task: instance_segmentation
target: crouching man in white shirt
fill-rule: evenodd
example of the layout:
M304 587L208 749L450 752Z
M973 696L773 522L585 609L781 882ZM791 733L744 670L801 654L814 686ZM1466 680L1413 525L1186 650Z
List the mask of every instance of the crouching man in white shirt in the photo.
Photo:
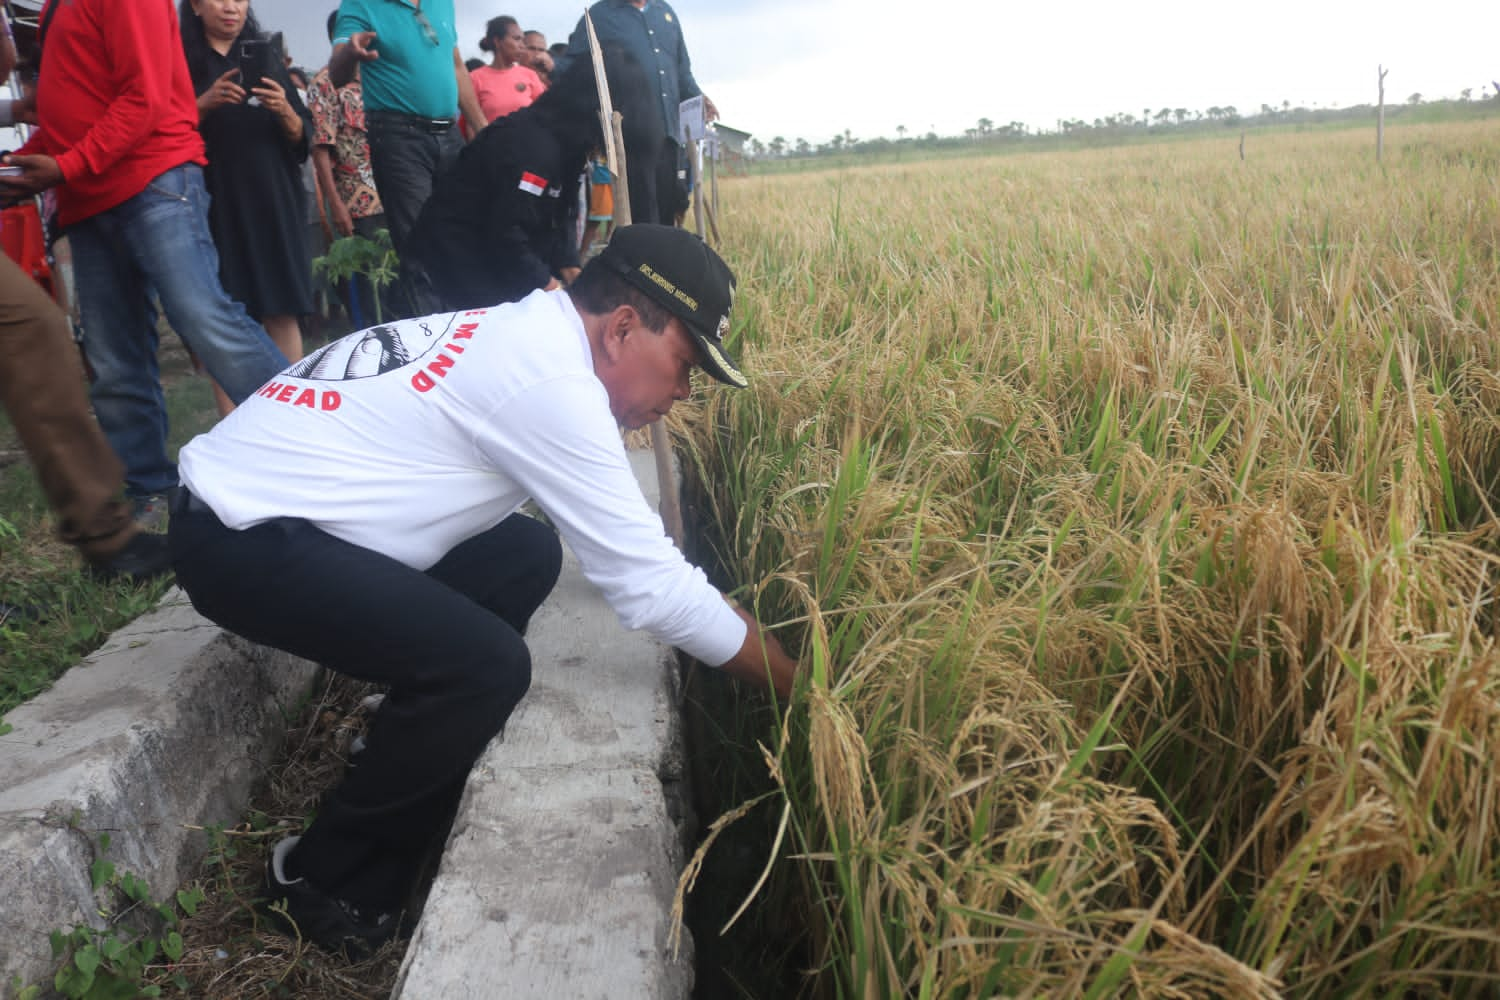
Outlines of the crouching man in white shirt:
M617 428L646 426L688 395L694 366L735 387L747 383L721 345L734 290L734 277L717 254L685 230L645 225L622 229L568 290L539 291L512 305L403 321L344 337L285 370L213 429L184 447L170 521L170 546L178 581L201 613L233 632L390 688L358 764L325 800L308 832L278 844L267 874L267 902L282 901L302 937L357 958L392 937L423 852L447 821L473 763L528 689L531 665L523 631L559 576L561 546L554 530L517 511L530 498L547 513L622 620L738 677L790 694L797 664L747 613L734 608L672 545L632 474Z

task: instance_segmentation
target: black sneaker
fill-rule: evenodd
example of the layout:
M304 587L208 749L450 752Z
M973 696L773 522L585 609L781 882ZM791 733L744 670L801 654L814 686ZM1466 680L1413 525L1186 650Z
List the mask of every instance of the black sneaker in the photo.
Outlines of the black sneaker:
M357 961L367 958L384 944L397 936L402 923L397 913L372 913L329 895L313 886L303 877L289 879L286 873L287 859L301 838L293 835L278 842L267 864L265 883L260 909L281 932L296 939L309 941L330 952Z
M126 545L111 557L87 563L87 572L95 578L102 581L121 580L133 583L142 583L172 571L166 535L141 531L136 533Z

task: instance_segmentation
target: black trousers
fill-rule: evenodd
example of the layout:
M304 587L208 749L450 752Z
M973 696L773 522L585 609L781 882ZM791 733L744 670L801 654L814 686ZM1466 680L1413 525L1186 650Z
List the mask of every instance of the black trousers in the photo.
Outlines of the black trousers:
M561 567L561 546L553 529L520 514L459 545L424 574L376 552L339 540L302 519L278 519L244 530L230 530L205 506L185 494L170 516L170 546L177 579L200 613L230 631L358 678L390 685L357 763L326 798L293 855L296 870L320 889L356 904L386 910L399 907L416 877L425 850L446 828L473 763L505 722L529 686L532 661L522 636L530 618L554 587Z
M677 213L687 210L688 202L684 187L677 175L680 150L676 142L665 138L654 138L649 142L640 142L634 147L627 149L627 165L630 194L632 223L675 225Z

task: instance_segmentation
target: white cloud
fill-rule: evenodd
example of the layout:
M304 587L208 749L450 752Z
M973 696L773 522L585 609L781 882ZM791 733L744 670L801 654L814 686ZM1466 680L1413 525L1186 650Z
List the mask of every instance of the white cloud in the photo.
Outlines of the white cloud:
M894 136L896 127L955 135L985 116L1000 125L1015 119L1044 128L1067 116L1088 120L1123 111L1139 116L1144 108L1230 106L1256 111L1262 103L1335 106L1375 101L1377 64L1388 66L1387 101L1402 102L1414 91L1433 99L1471 88L1476 97L1500 72L1493 39L1500 36L1500 7L1468 0L1429 0L1419 8L1396 0L1262 0L1256 5L1217 6L1183 0L1147 0L1136 4L1083 0L1065 4L1004 4L986 0L935 0L922 5L876 0L764 0L731 4L684 0L672 4L682 19L696 77L729 122L768 139L776 134L818 142L848 127L857 137ZM555 41L565 40L584 8L532 0L486 10L468 0L458 0L460 49L474 56L487 18L503 11ZM322 24L333 4L310 10L304 0L254 0L257 14L268 28L286 31L297 60L314 67L327 57Z

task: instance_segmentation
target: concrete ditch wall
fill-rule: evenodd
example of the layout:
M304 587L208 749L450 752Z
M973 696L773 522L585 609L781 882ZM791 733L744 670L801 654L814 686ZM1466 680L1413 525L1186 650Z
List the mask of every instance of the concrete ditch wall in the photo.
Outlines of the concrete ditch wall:
M492 1000L500 996L672 1000L692 995L691 939L685 935L680 955L668 946L675 881L684 864L684 759L678 707L676 654L642 634L626 632L568 552L557 589L532 622L527 638L533 654L533 685L501 738L491 744L471 775L439 869L392 995L393 1000ZM631 458L648 499L658 504L653 454L636 451Z
M12 979L50 984L53 967L48 932L87 923L101 926L89 873L101 831L110 834L109 859L149 882L154 898L166 898L192 876L207 847L207 838L186 826L236 823L248 804L250 790L279 744L286 714L308 690L316 670L314 665L228 635L196 614L180 590L173 589L158 608L113 635L103 647L63 675L53 688L4 717L13 729L0 738L0 942L0 997L9 993Z

